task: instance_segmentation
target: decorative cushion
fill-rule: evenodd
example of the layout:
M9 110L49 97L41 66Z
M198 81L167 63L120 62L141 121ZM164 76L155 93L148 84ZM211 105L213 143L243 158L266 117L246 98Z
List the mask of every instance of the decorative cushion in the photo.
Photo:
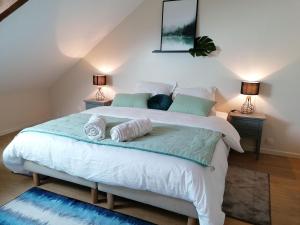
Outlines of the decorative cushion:
M120 93L116 95L112 103L112 106L121 107L125 107L142 108L147 108L147 101L150 97L150 95L149 93L145 93L129 94Z
M166 95L162 94L159 94L152 97L148 100L148 107L149 109L166 110L164 111L168 110L173 101L171 96Z
M138 82L136 86L136 93L151 93L151 96L154 96L159 94L170 95L174 90L177 84L172 85L170 84L160 83L156 82L152 82L140 81L142 82Z
M173 102L168 111L179 112L183 113L192 114L200 116L208 116L212 108L215 104L215 102L207 99L192 96L177 94Z
M207 88L202 87L186 88L176 87L173 94L173 100L177 94L187 95L191 96L198 97L210 100L216 102L216 96L215 98L216 89L215 87ZM216 114L215 105L210 112L210 116L211 115L215 116Z

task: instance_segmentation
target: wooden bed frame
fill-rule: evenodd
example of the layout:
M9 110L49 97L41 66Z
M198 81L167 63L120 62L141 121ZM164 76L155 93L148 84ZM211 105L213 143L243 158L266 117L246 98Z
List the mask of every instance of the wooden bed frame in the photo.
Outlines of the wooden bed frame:
M195 207L192 202L170 197L155 193L147 191L136 190L123 187L113 186L94 182L70 175L66 173L54 170L49 168L30 161L25 160L24 164L24 168L29 171L33 173L33 180L34 186L38 186L41 184L39 175L45 175L51 177L82 185L91 188L91 202L94 204L98 202L98 190L102 191L107 193L107 204L108 208L112 210L114 207L114 195L137 201L143 203L167 210L173 212L187 216L188 220L187 225L194 225L198 224L198 215Z

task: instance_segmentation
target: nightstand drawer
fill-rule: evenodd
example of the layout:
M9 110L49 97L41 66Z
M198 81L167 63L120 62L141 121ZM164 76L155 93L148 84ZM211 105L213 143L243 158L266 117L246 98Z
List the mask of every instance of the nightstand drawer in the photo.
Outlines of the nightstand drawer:
M112 100L108 99L102 101L98 101L94 99L86 99L88 100L84 100L85 104L86 110L91 109L96 107L105 106L110 106L112 102Z
M232 118L231 122L234 127L236 128L239 133L241 137L250 136L255 136L255 137L259 135L259 130L260 130L262 125L261 121L257 120L252 120L241 118Z
M86 109L89 109L101 106L102 105L91 103L86 103Z
M228 120L236 129L241 137L246 139L247 138L255 139L256 144L255 149L256 147L256 159L259 159L261 141L263 125L265 120L266 120L266 116L263 114L256 113L250 114L241 114L241 113L237 111L233 111L229 113Z

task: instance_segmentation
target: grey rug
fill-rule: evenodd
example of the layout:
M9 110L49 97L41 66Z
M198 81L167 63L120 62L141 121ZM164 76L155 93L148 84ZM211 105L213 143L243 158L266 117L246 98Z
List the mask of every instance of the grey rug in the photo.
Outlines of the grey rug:
M259 172L251 170L244 169L239 167L229 167L229 168L226 180L226 186L225 190L223 206L223 210L227 216L231 217L250 223L257 225L271 225L270 200L270 189L269 174Z

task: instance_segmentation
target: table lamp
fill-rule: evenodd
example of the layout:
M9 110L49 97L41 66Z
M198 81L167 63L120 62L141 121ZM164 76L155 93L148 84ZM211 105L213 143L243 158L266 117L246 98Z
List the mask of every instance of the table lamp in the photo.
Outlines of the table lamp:
M93 75L93 85L94 85L98 86L98 90L96 94L96 99L97 101L101 101L105 100L105 97L102 91L101 90L101 86L106 85L106 76L104 75Z
M254 112L255 110L254 106L251 102L251 96L253 95L257 95L259 94L260 82L254 82L246 81L242 81L241 86L241 94L246 95L247 95L245 103L242 105L241 109L241 113L246 114L250 114Z

